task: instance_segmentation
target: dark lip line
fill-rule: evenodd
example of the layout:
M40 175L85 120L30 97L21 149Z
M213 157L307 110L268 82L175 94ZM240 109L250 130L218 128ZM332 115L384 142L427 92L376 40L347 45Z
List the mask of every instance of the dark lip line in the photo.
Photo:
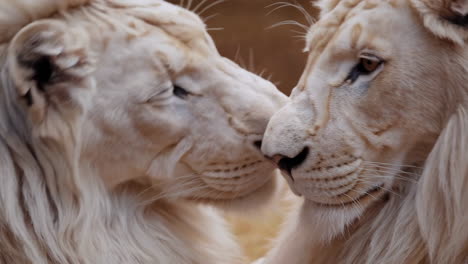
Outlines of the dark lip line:
M320 206L327 207L344 207L349 205L354 204L365 198L382 190L383 190L384 184L379 184L381 185L375 186L371 189L367 191L363 194L357 198L351 201L346 202L338 204L330 204L315 202L314 203Z
M282 169L278 167L278 164L274 162L271 158L267 158L267 162L268 160L275 168L275 169L279 170L279 171L283 176L287 177L293 182L295 182L295 180L292 176L292 174L287 171Z

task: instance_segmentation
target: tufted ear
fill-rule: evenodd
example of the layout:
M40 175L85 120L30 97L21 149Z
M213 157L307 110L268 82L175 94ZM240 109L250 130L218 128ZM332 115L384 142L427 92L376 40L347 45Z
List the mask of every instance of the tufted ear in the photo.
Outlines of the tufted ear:
M468 39L468 0L411 0L412 5L422 18L425 26L427 29L437 36L446 39L463 46Z
M68 28L64 23L53 20L43 20L31 24L19 31L10 43L8 50L8 72L19 97L23 100L28 110L32 122L37 125L48 121L58 118L70 122L74 115L81 112L84 103L93 85L91 74L93 70L93 61L89 53L89 38L85 32Z

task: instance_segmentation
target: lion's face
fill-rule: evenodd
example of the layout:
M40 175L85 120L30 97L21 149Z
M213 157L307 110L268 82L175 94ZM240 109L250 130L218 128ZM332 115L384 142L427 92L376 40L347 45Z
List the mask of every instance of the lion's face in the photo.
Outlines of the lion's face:
M97 68L94 74L96 81L96 92L90 105L88 115L83 125L84 161L91 161L111 188L129 181L136 181L150 184L168 196L210 201L225 201L248 196L254 192L263 193L272 187L274 166L266 161L259 150L265 129L271 115L284 104L287 99L271 83L243 69L231 61L220 56L200 19L190 12L167 3L157 1L156 7L147 7L128 11L125 15L118 13L117 19L131 28L140 32L136 38L121 30L105 33L101 30L94 32L90 29L94 39L93 50L97 57Z
M443 89L445 80L439 77L446 71L438 60L440 53L448 52L451 46L431 36L420 23L407 1L324 1L323 5L332 5L333 10L323 10L321 18L311 29L308 35L307 48L309 55L307 66L297 86L292 93L290 102L273 116L268 126L262 148L264 153L280 164L293 191L318 204L329 206L354 206L363 207L392 189L396 176L405 166L415 164L425 159L422 155L409 155L414 152L427 153L440 132L442 123L444 104L449 95Z

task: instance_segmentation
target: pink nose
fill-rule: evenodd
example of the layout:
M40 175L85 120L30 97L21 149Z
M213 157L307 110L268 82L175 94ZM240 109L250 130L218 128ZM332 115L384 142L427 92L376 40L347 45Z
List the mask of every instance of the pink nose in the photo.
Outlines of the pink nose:
M286 157L278 154L276 155L275 155L271 158L269 159L272 161L277 165L278 165L280 161L284 158Z

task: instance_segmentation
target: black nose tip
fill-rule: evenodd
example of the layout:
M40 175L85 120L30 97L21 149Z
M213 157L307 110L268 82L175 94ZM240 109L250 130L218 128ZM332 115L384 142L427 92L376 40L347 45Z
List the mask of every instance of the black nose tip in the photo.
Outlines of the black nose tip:
M262 142L262 140L257 140L259 141L256 141L253 143L254 145L257 149L261 150Z
M305 160L307 157L309 152L309 148L305 147L298 155L292 158L287 157L283 157L277 160L278 167L282 170L286 172L290 175L291 175L292 169L299 167Z

